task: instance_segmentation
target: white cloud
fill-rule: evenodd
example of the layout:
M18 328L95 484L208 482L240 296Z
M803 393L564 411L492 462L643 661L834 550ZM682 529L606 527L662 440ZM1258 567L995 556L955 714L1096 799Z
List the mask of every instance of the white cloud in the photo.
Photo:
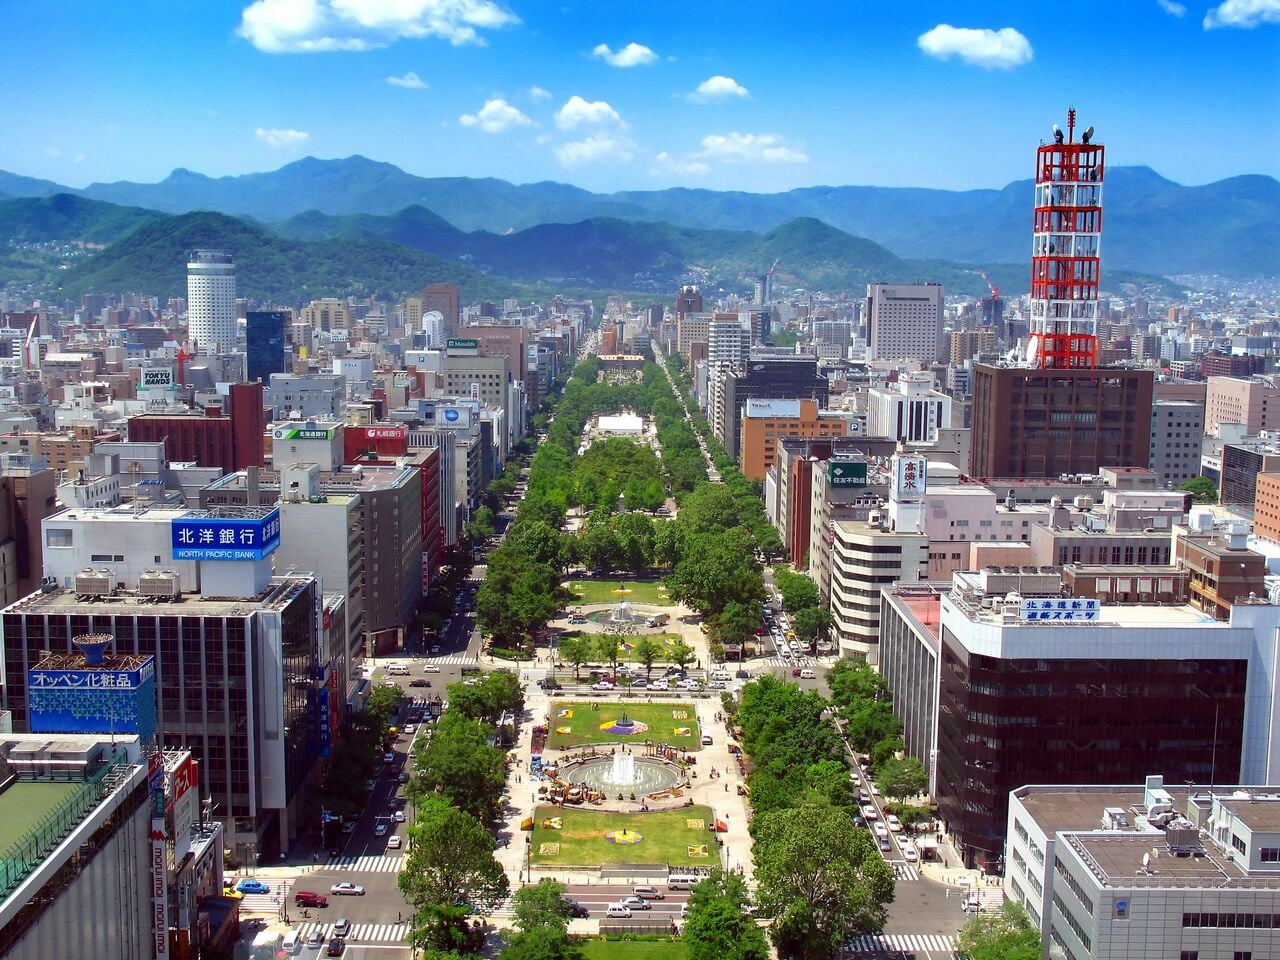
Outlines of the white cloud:
M729 76L717 75L711 77L699 84L697 88L691 93L685 96L688 101L698 103L713 103L735 98L746 98L749 94L748 89Z
M575 94L557 111L555 118L557 126L561 129L573 129L580 126L616 125L620 127L625 127L621 117L609 103L604 101L588 101Z
M930 56L943 60L958 57L966 63L987 68L1010 69L1030 61L1034 54L1028 39L1014 28L1008 27L997 30L954 27L948 24L940 24L920 36L917 41L919 48Z
M73 157L71 162L77 165L82 164L85 159L85 155L82 153L78 153Z
M552 97L551 92L539 86L535 85L529 88L528 93L529 98L534 102L542 102Z
M781 137L770 134L744 134L737 131L722 135L706 135L701 140L701 150L691 156L695 160L716 160L727 163L738 163L797 164L809 162L809 157L801 151L785 145Z
M292 129L280 129L272 128L266 129L259 127L255 132L257 139L273 149L296 149L309 141L311 137L309 133Z
M478 31L506 27L520 22L517 16L493 0L255 0L242 10L242 20L236 32L261 51L268 53L360 51L384 47L400 39L445 38L455 45L484 42Z
M664 151L654 156L654 165L649 171L652 176L659 176L665 174L690 175L700 175L709 173L711 169L710 165L700 160L693 160L674 156Z
M611 159L619 163L629 162L634 156L635 146L628 138L601 134L593 134L582 140L565 143L555 148L556 155L562 165L570 168Z
M1227 27L1251 29L1262 24L1280 24L1280 0L1225 0L1219 5L1208 10L1203 21L1204 29Z
M525 114L502 98L491 98L474 114L465 114L459 117L459 123L464 126L477 126L485 132L496 134L515 126L528 126L533 123Z
M58 148L51 146L46 147L44 152L46 156L52 159L60 158L61 152Z
M1187 9L1185 5L1174 0L1157 0L1158 5L1166 13L1179 18L1183 17L1186 13Z
M427 87L426 82L422 80L415 71L408 71L402 76L391 75L386 78L386 83L393 86L402 88L419 90Z
M650 47L632 42L614 52L607 44L599 43L592 51L592 56L602 60L612 66L622 68L650 65L658 60L658 56Z

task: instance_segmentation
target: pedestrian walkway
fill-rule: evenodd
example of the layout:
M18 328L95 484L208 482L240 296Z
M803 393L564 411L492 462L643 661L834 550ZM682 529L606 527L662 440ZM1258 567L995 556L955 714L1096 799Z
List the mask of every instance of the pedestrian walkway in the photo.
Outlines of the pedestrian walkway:
M817 661L813 658L808 656L788 657L783 657L778 655L775 655L765 658L764 663L769 666L811 667L816 665Z
M424 658L426 663L440 665L461 665L465 666L478 664L478 659L475 655L459 654L436 656Z
M357 923L351 925L347 934L344 938L348 945L357 945L364 943L403 942L410 931L410 925L404 922L375 924L371 923ZM334 924L329 922L312 922L301 924L304 937L319 932L328 940L334 936Z
M918 868L914 864L894 862L893 866L895 877L900 880L916 881L920 879L920 873Z
M955 953L955 937L948 935L909 935L893 934L889 935L859 937L851 943L849 949L855 953L883 953L889 951L904 951L918 954L924 952L951 956Z
M340 856L332 858L325 864L326 870L379 873L394 873L399 871L404 860L402 856L382 855L368 855L359 857L353 856Z
M241 901L240 909L241 913L274 915L279 913L291 887L290 882L275 881L270 884L271 893L265 894L245 894Z

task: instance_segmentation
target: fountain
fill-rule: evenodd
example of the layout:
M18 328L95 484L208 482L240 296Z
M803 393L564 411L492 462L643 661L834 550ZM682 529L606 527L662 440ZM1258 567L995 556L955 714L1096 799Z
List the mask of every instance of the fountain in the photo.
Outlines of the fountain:
M633 619L631 608L628 602L624 599L620 599L613 609L610 615L609 622L620 624L628 624L632 623Z
M637 757L635 753L618 751L611 756L601 756L567 762L561 765L562 776L571 784L584 784L609 796L617 794L650 794L671 788L684 783L684 774L677 765L655 757Z
M620 786L637 784L638 780L636 773L635 755L631 753L615 753L612 760L611 778L612 782Z

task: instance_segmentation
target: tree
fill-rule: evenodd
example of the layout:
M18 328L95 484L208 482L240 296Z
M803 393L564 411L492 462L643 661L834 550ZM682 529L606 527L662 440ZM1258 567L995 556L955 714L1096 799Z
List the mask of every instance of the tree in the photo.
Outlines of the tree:
M597 656L601 662L609 665L612 673L616 676L618 660L622 642L621 635L609 629L595 636L594 640Z
M1198 476L1183 482L1177 489L1192 493L1194 502L1202 504L1208 504L1217 503L1219 498L1219 490L1208 477Z
M535 884L523 887L512 896L515 924L525 931L540 925L553 925L566 926L571 916L570 906L565 897L565 888L563 884L548 879L544 879Z
M924 791L928 783L928 777L920 758L913 756L889 759L881 764L876 770L876 783L882 793L886 796L899 801L918 795Z
M896 758L898 754L905 752L905 743L899 735L893 735L876 742L869 751L869 765L873 770L877 770L886 763Z
M385 734L385 726L390 723L391 719L398 715L406 697L404 690L393 684L384 684L375 687L371 693L366 704L366 711L382 723Z
M764 596L763 581L752 554L749 536L740 527L712 534L700 534L687 537L681 556L669 580L669 588L674 599L682 600L701 612L716 615L731 601L758 605Z
M740 520L738 502L724 484L705 483L687 495L681 505L678 521L690 534L720 534L739 525Z
M1021 906L1014 901L1005 901L997 912L985 911L974 915L960 930L956 944L959 953L971 960L1037 960L1043 955L1040 935Z
M504 870L493 856L494 840L483 824L442 797L429 796L417 803L414 822L409 828L410 847L404 870L398 874L398 885L416 915L411 937L415 946L454 950L466 945L465 938L459 943L459 925L464 929L470 906L487 913L502 902L507 893L508 881Z
M833 623L833 618L829 609L821 606L803 608L794 614L792 620L793 627L798 637L807 643L813 643L826 638Z
M777 581L779 589L782 594L784 610L793 614L807 608L821 605L821 595L815 582L807 576L788 572L788 574Z
M578 634L564 636L558 643L559 658L573 665L575 678L578 679L580 667L591 662L594 656L594 645L591 640Z
M545 879L537 884L521 888L512 896L517 930L507 936L505 948L500 956L502 960L578 960L582 954L567 936L570 908L564 896L564 885Z
M679 668L683 671L695 658L695 652L688 644L681 640L670 645L667 654L668 659Z
M856 827L845 811L832 807L798 807L760 813L755 824L758 894L762 911L775 919L770 933L780 957L798 960L825 960L835 955L840 945L857 936L880 933L887 918L887 905L894 897L894 873L875 848L870 832Z
M500 669L487 674L476 683L469 685L461 683L449 685L448 692L451 709L470 719L483 721L491 725L496 725L504 714L522 714L524 705L524 691L517 676L510 670Z
M408 791L415 804L437 794L451 801L460 809L482 820L495 819L501 810L501 797L506 781L505 753L490 744L491 727L484 722L470 719L451 709L442 716L430 738L417 741L415 771Z
M604 570L618 569L624 566L621 546L611 523L601 521L590 524L583 532L578 535L576 547L579 558L583 565L591 569Z
M694 887L688 902L688 914L683 934L689 960L765 960L770 955L763 932L744 911L748 898L745 883L739 875L719 870L714 871Z
M494 522L494 513L488 506L482 506L475 511L471 520L464 525L464 535L475 544L481 542L494 535L495 531Z
M526 556L535 563L548 565L562 573L566 568L568 559L567 536L543 520L520 520L511 528L506 537L506 543L514 550Z
M895 737L901 732L901 722L887 702L879 701L861 701L846 714L846 735L854 749L860 752L869 752L873 745L887 738Z
M662 654L662 648L656 641L648 637L641 637L636 643L632 650L633 656L646 667L646 678L650 673L653 665Z
M852 805L852 791L848 768L843 762L835 760L824 760L810 765L806 770L804 777L808 800L839 807Z
M643 572L652 564L655 549L653 523L649 517L639 513L627 513L613 519L612 524L618 548L618 563L620 567L638 574Z
M713 627L714 637L722 644L744 645L755 637L757 628L760 624L759 606L749 607L737 601L730 601L715 619Z

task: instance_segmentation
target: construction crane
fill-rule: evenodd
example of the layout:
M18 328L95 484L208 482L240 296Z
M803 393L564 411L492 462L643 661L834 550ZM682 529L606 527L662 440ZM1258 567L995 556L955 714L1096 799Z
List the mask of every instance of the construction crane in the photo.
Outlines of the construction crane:
M775 260L771 266L767 271L766 276L772 277L774 275L776 268L780 261L780 257L775 259Z
M999 288L993 285L983 269L979 268L976 271L987 285L991 294L992 298L999 298L1000 294Z

